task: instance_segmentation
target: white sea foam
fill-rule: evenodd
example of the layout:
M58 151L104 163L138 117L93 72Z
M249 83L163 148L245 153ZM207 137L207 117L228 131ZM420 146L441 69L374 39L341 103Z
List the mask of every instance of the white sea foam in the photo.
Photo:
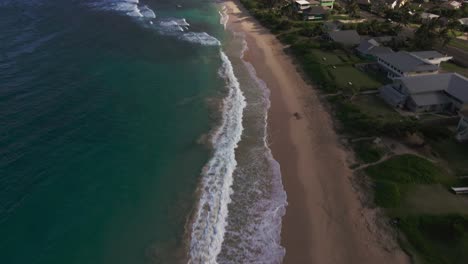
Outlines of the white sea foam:
M185 18L180 19L172 18L166 18L159 22L159 26L160 26L159 30L163 33L183 32L183 31L187 30L190 25L185 19Z
M200 190L200 200L196 211L192 228L189 256L189 264L212 264L217 263L216 259L220 251L223 242L228 213L228 204L230 203L231 187L233 180L233 173L237 163L235 157L235 150L239 141L240 141L243 129L242 123L243 111L246 106L245 97L240 89L240 85L234 73L233 67L227 55L222 51L219 52L222 60L222 66L219 72L221 77L225 79L228 90L228 95L223 101L221 125L217 128L212 137L212 142L214 149L213 156L203 169Z
M225 6L224 5L221 11L219 11L220 17L220 25L221 23L224 27L225 30L227 25L227 24L229 20L229 16L227 12L227 7Z
M143 6L139 9L141 14L142 14L142 16L149 19L156 18L156 15L153 10L148 7L148 6L145 5Z
M132 17L139 18L151 19L156 17L155 12L145 5L140 6L139 0L97 0L99 1L89 2L87 5L92 8L99 11L103 11L114 12Z
M181 35L180 38L184 40L189 42L196 43L206 46L220 46L221 44L219 40L205 32L189 32Z

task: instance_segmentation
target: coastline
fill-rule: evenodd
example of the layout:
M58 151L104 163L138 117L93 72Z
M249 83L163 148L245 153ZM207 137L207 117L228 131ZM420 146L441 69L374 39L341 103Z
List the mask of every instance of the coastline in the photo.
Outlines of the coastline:
M348 167L346 161L348 154L339 143L339 139L333 128L331 116L323 107L314 88L307 84L297 70L290 57L283 52L284 47L271 33L256 22L237 1L226 1L229 17L227 27L234 31L244 33L249 48L245 53L244 59L253 65L259 78L263 80L271 91L268 125L270 145L275 159L280 163L283 183L287 194L288 204L283 221L281 236L281 243L286 249L285 263L408 263L409 259L395 244L392 238L377 233L375 223L369 220L372 216L372 212L362 206L359 197L351 182L352 172ZM293 117L293 112L299 112L303 118L297 119Z

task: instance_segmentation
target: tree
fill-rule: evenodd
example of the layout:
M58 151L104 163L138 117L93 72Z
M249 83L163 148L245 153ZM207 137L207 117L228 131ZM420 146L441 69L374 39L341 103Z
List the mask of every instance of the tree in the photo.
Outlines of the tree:
M359 17L360 8L359 7L356 0L351 0L347 3L346 8L346 10L348 14L352 17L356 18Z

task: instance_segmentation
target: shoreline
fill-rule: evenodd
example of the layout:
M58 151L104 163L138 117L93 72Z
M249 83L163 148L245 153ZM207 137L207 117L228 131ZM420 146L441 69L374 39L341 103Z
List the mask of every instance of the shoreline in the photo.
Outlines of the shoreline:
M281 244L286 250L285 263L409 263L409 258L395 244L392 238L376 233L376 224L369 220L373 216L371 210L362 207L358 194L352 185L353 172L349 168L346 160L349 154L341 145L334 129L331 117L322 104L315 89L304 81L290 57L284 53L284 47L275 36L253 19L237 1L225 1L229 16L227 27L234 31L244 33L249 48L245 53L244 59L253 65L259 78L266 83L271 92L270 98L271 106L268 115L268 130L270 147L274 157L280 163L283 183L286 190L288 203L282 225L281 236ZM302 117L298 120L292 115L298 111ZM384 247L388 242L390 246Z

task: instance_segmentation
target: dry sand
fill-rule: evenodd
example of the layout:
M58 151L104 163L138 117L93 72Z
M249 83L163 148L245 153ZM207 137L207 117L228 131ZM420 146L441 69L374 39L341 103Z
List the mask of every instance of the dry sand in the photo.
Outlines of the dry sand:
M330 115L322 105L315 89L306 83L296 69L290 57L285 54L283 45L271 34L252 19L237 1L228 1L224 4L228 7L230 17L228 27L233 31L245 33L249 49L245 55L245 59L252 63L261 79L265 81L271 91L271 108L269 114L269 130L271 146L274 156L279 162L288 199L288 205L282 228L282 244L286 249L285 263L297 264L306 263L326 264L331 263L409 263L408 258L396 245L393 239L378 228L372 219L375 215L372 210L363 207L359 198L359 194L352 184L352 172L348 167L346 150L340 145L338 137L334 130ZM303 118L297 119L292 115L298 111Z

